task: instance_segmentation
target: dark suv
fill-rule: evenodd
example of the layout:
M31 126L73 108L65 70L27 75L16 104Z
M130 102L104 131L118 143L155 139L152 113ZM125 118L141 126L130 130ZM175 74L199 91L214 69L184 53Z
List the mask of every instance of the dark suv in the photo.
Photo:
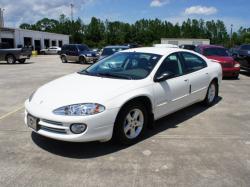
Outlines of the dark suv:
M83 64L86 63L95 63L98 59L98 57L96 53L90 50L88 46L84 44L66 44L68 45L63 45L60 55L62 62L65 63L72 61L75 62L79 62Z
M250 72L250 44L246 44L242 45L236 48L231 49L231 54L235 60L236 60L241 63L240 64L241 68Z

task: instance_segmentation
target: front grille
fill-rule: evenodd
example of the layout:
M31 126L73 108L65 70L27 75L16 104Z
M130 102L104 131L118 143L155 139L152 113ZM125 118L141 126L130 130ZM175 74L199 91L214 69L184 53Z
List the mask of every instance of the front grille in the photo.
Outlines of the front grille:
M40 120L46 123L55 125L59 126L63 126L64 125L60 122L51 121L51 120L42 119Z
M58 129L45 126L42 126L41 124L40 129L43 130L54 133L63 134L67 134L66 130L62 129Z
M225 68L229 68L233 67L233 64L231 62L226 62L228 63L224 63L220 64L223 65L221 66Z

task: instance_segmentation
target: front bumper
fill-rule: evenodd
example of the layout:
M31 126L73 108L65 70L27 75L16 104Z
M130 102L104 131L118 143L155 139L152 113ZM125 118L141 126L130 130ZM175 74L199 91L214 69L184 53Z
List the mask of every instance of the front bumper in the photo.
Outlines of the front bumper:
M233 77L238 76L240 71L240 67L236 68L237 67L233 67L231 68L223 68L223 77Z
M98 61L98 57L86 57L86 60L89 64L89 62L96 63L94 62Z
M89 116L62 116L56 115L51 112L46 114L43 109L37 110L32 108L27 100L25 103L25 123L27 126L27 115L30 114L38 119L38 127L37 131L33 130L35 132L39 134L50 138L64 141L75 142L103 141L109 141L112 137L114 122L119 109L106 110L103 112L95 115ZM71 132L70 127L72 123L83 123L87 125L87 129L81 134L75 134Z

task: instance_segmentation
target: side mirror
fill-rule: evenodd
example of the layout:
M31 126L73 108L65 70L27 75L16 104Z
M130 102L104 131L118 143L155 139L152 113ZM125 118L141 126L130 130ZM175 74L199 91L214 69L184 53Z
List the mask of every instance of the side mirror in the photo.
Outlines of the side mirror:
M165 72L155 77L154 80L156 82L161 82L173 77L174 77L174 74L170 72Z

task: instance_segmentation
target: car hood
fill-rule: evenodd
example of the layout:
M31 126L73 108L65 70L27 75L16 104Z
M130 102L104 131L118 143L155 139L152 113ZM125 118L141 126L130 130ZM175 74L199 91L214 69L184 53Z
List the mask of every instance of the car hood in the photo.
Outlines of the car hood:
M97 103L105 105L107 101L108 102L115 97L127 92L135 88L137 84L132 83L131 80L118 79L114 79L102 77L91 76L74 73L55 80L51 82L46 84L37 90L32 99L31 104L40 105L38 106L54 109L63 106L80 103Z
M215 61L218 61L218 63L226 63L230 62L230 63L234 62L234 59L232 57L226 56L228 57L218 56L207 56L207 58Z
M96 53L93 51L80 51L80 54L87 55L88 54L94 57L96 56Z

